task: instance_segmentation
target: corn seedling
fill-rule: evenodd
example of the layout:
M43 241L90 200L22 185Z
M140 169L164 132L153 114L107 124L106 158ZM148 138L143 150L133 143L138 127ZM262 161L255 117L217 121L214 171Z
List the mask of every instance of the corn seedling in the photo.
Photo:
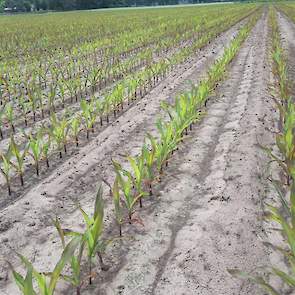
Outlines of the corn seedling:
M43 136L42 139L42 159L45 160L47 168L49 168L50 167L49 162L49 152L51 145L51 135L49 134L46 135L48 136Z
M132 175L130 172L130 175L132 178L134 186L136 190L136 194L141 196L139 199L140 206L142 209L142 197L146 195L146 193L143 189L143 182L146 176L145 159L143 155L141 153L141 155L135 158L129 157L127 157L130 164L132 168L133 172Z
M26 126L28 125L27 114L28 114L30 109L29 105L30 104L26 102L24 96L20 96L19 101L18 99L19 103L21 112L24 119L25 125Z
M58 151L59 151L60 158L62 158L62 151L63 149L66 154L67 152L67 147L66 149L67 141L67 137L69 130L69 123L67 119L63 117L59 122L57 119L54 113L51 116L51 121L50 134L56 143Z
M85 278L82 278L81 267L81 263L84 249L85 245L85 241L81 240L79 247L78 254L79 255L74 255L72 256L70 261L71 271L72 271L71 275L61 275L61 278L69 283L76 288L76 295L80 295L81 293L81 289L83 285L85 282ZM57 217L54 223L60 237L62 244L64 250L66 246L65 238L65 234L58 219Z
M76 116L72 118L70 122L70 126L72 135L73 136L77 147L79 146L79 139L78 137L81 130L81 120L80 116Z
M160 140L156 145L157 146L156 151L157 165L159 173L162 174L164 166L164 164L168 165L168 158L170 154L173 151L177 148L177 144L183 139L179 136L176 135L178 134L174 132L172 124L164 122L160 119L158 119L156 123L157 128L160 134ZM155 142L154 145L155 146Z
M132 217L134 213L134 207L135 205L140 199L143 195L143 193L135 194L132 189L133 187L133 182L131 174L124 170L123 169L119 163L113 160L113 164L116 174L117 179L118 181L119 187L123 193L124 197L124 203L126 207L128 214L129 223L131 224L133 220L132 221Z
M3 107L1 107L0 112L0 136L2 140L3 138L3 130L2 132L3 126L3 119L5 115L5 108Z
M101 236L102 235L103 227L104 208L103 193L102 186L100 186L97 193L95 203L93 216L91 218L80 206L79 208L83 216L85 223L87 227L84 233L80 233L71 231L67 231L66 235L80 236L86 245L88 261L89 269L89 284L92 284L92 261L94 256L97 255L99 259L100 265L102 270L107 270L108 267L103 263L102 254L105 250L107 245L108 245L109 241L103 240Z
M142 156L144 159L145 169L146 167L145 182L148 184L149 188L149 194L151 195L153 194L152 189L152 184L155 177L154 170L155 155L155 151L153 146L151 147L151 151L146 144L145 144L142 149Z
M103 116L105 111L104 107L104 103L98 98L97 100L96 98L95 109L96 107L96 112L98 115L100 119L100 125L103 126Z
M15 157L16 162L12 161L11 162L13 167L14 167L20 178L21 186L25 185L24 184L23 176L24 174L24 162L27 152L29 148L29 145L26 145L24 149L22 151L21 149L16 143L13 136L12 136L10 140L9 148L9 152Z
M82 116L84 121L86 132L86 137L88 141L89 139L89 135L90 131L94 132L94 126L97 116L96 110L95 109L93 99L91 102L87 103L86 100L81 100L81 103L80 103L82 111Z
M39 132L35 138L31 133L29 136L29 145L28 154L33 158L36 171L36 175L39 176L39 165L42 155L42 136Z
M10 103L6 105L5 110L6 117L11 127L13 133L15 133L14 120L15 120L14 111L13 107L11 103Z
M9 150L6 154L4 154L0 153L1 163L0 171L4 177L6 181L8 192L9 195L11 195L11 191L10 176L12 166L11 159L11 154Z
M123 209L122 209L120 196L118 179L117 176L114 181L114 183L112 187L104 178L103 180L110 190L110 195L112 196L114 204L115 214L116 221L119 227L119 234L121 238L122 236L122 226L124 222L123 213Z
M29 89L28 87L27 92L27 94L29 101L30 108L33 114L33 120L35 123L36 119L37 102L37 100L35 94L35 93L34 89Z
M49 91L47 96L48 112L49 114L54 113L55 113L55 103L56 95L57 85L50 85Z
M12 271L14 279L20 290L24 295L32 295L36 294L47 295L53 295L55 291L56 285L58 281L61 277L61 274L64 268L71 260L77 248L81 242L81 236L75 236L65 247L63 251L60 259L57 263L53 271L54 272L44 274L39 272L35 270L31 262L23 256L19 254L17 254L26 268L27 269L27 273L25 278L20 274L14 270L10 262L9 265ZM36 281L39 289L39 294L33 288L33 279ZM49 281L48 282L47 277L50 277Z

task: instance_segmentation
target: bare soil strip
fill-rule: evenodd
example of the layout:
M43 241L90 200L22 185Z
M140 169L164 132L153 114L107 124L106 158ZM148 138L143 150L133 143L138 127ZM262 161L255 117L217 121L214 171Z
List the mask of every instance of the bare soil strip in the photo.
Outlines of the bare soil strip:
M266 61L267 55L267 16L265 12L231 66L227 80L218 87L216 97L212 99L206 116L185 141L169 166L162 183L155 188L154 196L144 202L144 209L139 213L144 222L144 228L138 225L124 228L125 237L120 243L116 243L106 252L106 263L111 266L110 271L98 274L92 289L88 289L82 294L203 294L259 294L257 287L234 279L226 272L226 268L238 267L249 271L259 264L263 264L267 258L260 236L264 231L259 219L261 195L264 187L261 177L266 159L264 153L256 146L258 139L261 144L271 141L272 137L264 128L265 117L271 117L267 86L270 68ZM0 211L0 254L18 266L11 248L16 249L33 261L37 269L44 271L52 268L60 253L60 243L50 220L56 215L60 216L63 226L82 226L82 219L73 201L80 201L86 211L92 210L97 181L103 177L112 181L111 157L121 160L125 154L135 155L139 150L146 131L154 133L154 124L160 111L160 102L170 100L175 94L188 88L187 79L197 83L215 59L221 56L224 47L237 32L239 24L219 37L200 53L201 57L192 59L171 75L86 146L13 204L8 205ZM7 267L0 261L1 294L16 294L15 287L8 278ZM112 207L109 199L106 210L106 230L109 235L117 235L117 229L113 223ZM72 294L61 286L60 294Z

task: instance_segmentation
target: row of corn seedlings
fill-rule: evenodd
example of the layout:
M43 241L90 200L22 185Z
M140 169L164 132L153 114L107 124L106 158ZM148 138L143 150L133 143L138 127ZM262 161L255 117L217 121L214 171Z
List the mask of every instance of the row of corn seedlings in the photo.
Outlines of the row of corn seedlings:
M276 151L267 147L262 147L268 155L271 161L276 163L281 170L283 175L278 179L271 177L270 179L278 196L279 204L266 204L266 220L278 225L281 234L283 239L283 246L266 243L266 245L283 255L287 268L283 270L274 265L266 266L264 270L267 274L266 277L250 275L238 270L229 270L233 275L244 278L249 279L263 288L270 294L275 295L282 294L283 290L277 290L268 281L269 276L279 277L284 284L290 288L290 295L295 289L295 106L294 99L290 94L290 84L288 80L287 63L281 44L281 39L276 17L276 12L271 6L269 17L269 24L271 29L273 72L275 79L275 91L273 95L273 99L280 115L276 137Z
M158 62L153 61L150 48L148 48L129 58L119 63L110 63L107 60L106 65L98 66L96 62L90 64L88 60L79 60L73 59L66 63L66 68L64 69L61 64L53 63L51 65L50 75L51 83L44 90L40 84L40 78L41 74L33 68L28 70L29 71L25 76L12 72L6 75L2 75L0 79L2 86L0 90L0 97L6 106L1 108L0 113L0 137L7 136L15 132L16 125L23 125L34 124L38 118L42 120L47 117L59 107L64 108L67 102L71 104L84 96L93 95L96 91L101 89L115 80L116 81L142 67L155 67ZM218 28L219 33L224 26L232 25L233 23L252 12L247 10L242 14L231 14L208 21L201 27L196 30L195 35L194 42L185 48L190 54L193 45L205 36L211 34ZM168 48L173 49L175 44L166 45L166 55ZM161 61L164 62L172 57L166 56ZM6 132L2 132L4 128Z
M168 122L163 119L158 119L156 126L160 136L157 138L147 133L141 153L135 157L128 157L131 169L124 169L121 164L113 160L113 165L116 173L116 177L113 186L109 185L114 200L117 223L118 221L120 236L122 233L122 224L127 222L132 223L136 204L139 202L141 208L143 199L152 193L152 187L154 183L161 181L165 168L168 164L173 153L177 150L180 143L192 128L193 124L199 120L202 114L202 109L205 105L210 94L216 86L217 82L223 78L227 66L234 57L253 26L257 20L258 12L247 24L246 26L241 29L238 35L225 50L223 56L217 60L208 73L208 78L201 81L198 87L194 87L189 91L177 97L173 105L163 104L163 109L170 119ZM122 215L123 208L120 204L124 204L128 212L127 219Z
M89 77L89 68L95 70L100 67L100 58L95 57L91 54L88 59L86 54L87 50L81 51L79 47L70 57L68 54L66 60L57 61L55 56L54 60L46 63L45 73L41 73L43 66L37 64L24 69L27 73L23 74L17 70L14 71L9 68L4 73L3 78L6 86L7 98L9 99L14 98L15 94L22 91L22 86L26 86L30 81L34 88L40 86L41 91L43 88L43 84L47 85L53 82L52 80L60 82L61 78L65 80L71 79L82 75L86 80L86 84ZM101 67L101 72L106 71L106 77L110 77L110 80L120 70L119 63L124 60L126 56L122 57L122 49L131 44L133 45L135 49L139 48L139 44L134 41L140 42L148 37L157 39L158 34L156 33L155 28L152 28L154 35L150 36L147 32L139 38L135 35L131 34L120 36L120 40L114 40L115 47L113 49L115 55L111 57L108 55L103 60L106 65ZM167 43L172 47L187 37L187 34L183 34L188 28L185 24L180 28L170 24L165 32L166 36L162 36L163 40L167 41L167 37L172 40L169 42L165 42L165 47L167 50ZM194 35L199 30L199 26L194 26L189 22L191 27L190 32L190 36ZM97 44L90 44L89 47L92 46L94 50L97 50ZM152 47L148 48L144 47L142 52L149 51ZM49 79L42 82L42 76ZM155 45L159 46L159 42L155 41ZM140 50L138 56L142 55ZM163 31L159 32L163 35ZM176 32L178 36L174 36ZM170 43L174 41L174 45ZM112 65L113 69L109 69Z
M79 98L93 94L102 89L112 82L121 79L123 75L130 74L138 69L146 66L151 63L151 52L149 49L144 52L142 52L117 65L103 65L100 67L93 65L83 64L86 69L79 75L75 75L69 79L64 78L65 73L60 69L56 70L56 75L54 78L55 83L50 84L49 88L42 91L38 85L38 75L32 72L31 77L25 82L21 82L20 77L13 85L14 89L9 89L9 84L4 77L0 78L3 85L2 92L12 93L13 99L9 102L3 102L3 106L1 109L1 128L6 130L5 134L15 133L15 125L26 125L33 124L38 120L42 120L47 117L58 108L64 108L66 104L72 104L77 102ZM11 118L7 112L8 105L12 110L14 126L11 125ZM68 71L76 71L69 66ZM4 135L1 129L1 137Z
M119 227L120 236L122 236L122 224L136 222L133 216L136 205L142 206L142 199L152 193L153 185L163 177L164 170L180 142L184 140L185 135L191 130L194 123L198 121L208 98L218 83L224 76L227 66L233 59L259 17L258 12L239 32L236 37L224 51L223 56L215 62L209 71L207 78L200 82L199 86L193 86L191 90L178 96L173 104L164 104L163 108L171 120L158 119L157 128L159 132L159 138L147 134L141 153L135 157L128 157L131 166L131 170L124 169L120 163L113 161L116 177L112 186L105 180L113 197L115 209L115 217ZM63 229L57 217L54 223L62 242L63 252L53 271L45 273L39 273L33 266L30 261L20 254L17 254L26 269L26 275L22 276L10 265L14 279L21 292L26 295L38 294L47 295L54 294L58 281L63 280L70 283L75 289L77 295L81 294L82 289L87 283L92 284L92 279L95 275L94 270L95 256L102 270L107 272L108 266L104 264L102 255L105 251L108 245L117 238L106 239L102 237L103 229L103 219L104 211L102 186L100 185L96 198L93 215L89 215L79 206L85 222L85 232L78 232L67 229ZM89 269L85 272L82 266L85 261ZM37 283L39 294L34 288L34 282ZM65 266L69 266L70 270L65 273ZM127 217L123 215L127 209Z
M46 163L46 167L49 168L49 156L58 153L61 159L63 152L67 154L67 144L74 142L78 147L79 143L79 135L85 131L87 140L90 138L90 133L95 131L97 121L102 126L104 121L109 122L109 117L112 112L115 118L124 107L126 101L128 105L136 99L145 95L149 89L152 89L159 81L163 79L174 66L183 62L200 48L204 46L221 32L225 30L235 22L239 21L240 17L227 22L217 22L218 26L214 27L210 33L203 35L195 42L172 55L170 60L162 60L134 74L134 76L129 76L115 86L113 90L102 98L98 98L93 95L89 101L83 99L79 102L81 111L68 118L65 113L60 119L52 111L48 127L42 126L33 132L24 135L24 140L23 144L17 144L15 139L12 135L7 150L0 153L0 171L4 177L6 182L9 196L11 193L11 176L16 173L19 176L21 185L24 186L25 157L29 156L34 163L36 171L36 175L39 176L41 162ZM15 129L14 123L13 106L8 103L5 108L5 113L11 125L11 129Z
M294 3L290 2L283 2L281 3L276 3L275 6L276 9L284 14L291 20L294 22L295 22L295 7Z

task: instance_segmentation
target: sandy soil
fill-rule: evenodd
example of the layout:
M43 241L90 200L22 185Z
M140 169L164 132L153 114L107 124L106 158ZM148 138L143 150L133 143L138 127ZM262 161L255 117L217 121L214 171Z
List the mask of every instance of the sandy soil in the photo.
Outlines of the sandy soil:
M273 142L272 136L265 128L265 122L272 122L274 116L268 96L268 84L270 68L267 62L267 16L265 12L230 67L227 79L218 87L216 96L211 99L206 116L193 130L173 158L160 185L155 188L153 197L144 201L144 209L137 212L144 222L144 227L138 225L124 228L125 239L112 245L107 251L105 259L110 268L108 272L98 272L93 289L89 288L82 294L221 294L260 294L256 286L233 279L225 269L237 267L249 271L267 261L267 251L262 244L263 226L259 220L261 213L260 204L264 189L263 174L266 163L265 156L255 144ZM125 154L137 155L146 132L155 132L154 124L160 113L160 102L169 100L188 87L188 80L197 83L215 59L222 54L223 48L236 34L239 24L220 36L202 51L198 57L190 59L187 63L178 68L146 96L98 135L87 145L56 169L50 175L34 186L15 202L5 206L0 212L0 294L18 294L3 261L7 259L18 267L12 248L19 251L34 262L35 267L41 271L52 269L60 253L60 242L50 219L58 215L65 227L81 228L82 219L74 203L79 200L86 211L91 211L98 182L102 177L112 181L113 174L110 163L111 157L122 160ZM114 225L111 201L106 201L106 235L117 235L117 229ZM60 284L58 294L74 294Z

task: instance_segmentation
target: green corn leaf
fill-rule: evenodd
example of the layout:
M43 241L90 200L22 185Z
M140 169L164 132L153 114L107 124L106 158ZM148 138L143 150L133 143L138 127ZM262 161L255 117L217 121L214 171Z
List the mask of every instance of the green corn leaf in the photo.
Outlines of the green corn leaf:
M102 219L103 218L104 212L103 192L103 190L102 185L100 185L96 196L94 211L94 221L99 215Z
M37 281L40 291L42 295L52 295L48 293L48 289L46 283L46 279L43 275L36 271L31 263L27 258L22 255L18 253L16 253L21 260L24 265L25 265L27 269L31 269L33 274L33 276Z
M33 271L32 267L29 267L27 271L27 272L24 282L24 291L23 289L24 295L32 295L36 294L33 288L33 277L32 273Z
M280 295L272 286L265 282L265 281L262 277L256 276L252 276L244 272L240 271L236 269L227 269L227 270L232 276L244 279L248 279L256 284L260 285L261 287L272 295Z
M295 287L295 276L294 278L290 276L284 272L276 268L272 268L273 272L280 277L283 281L285 283L292 287Z
M57 230L59 235L62 242L63 248L65 248L65 241L64 232L61 227L61 225L57 217L56 218L53 222Z
M141 178L141 171L140 171L135 159L131 157L127 157L127 158L129 161L132 167L134 173L137 180L140 180Z
M24 283L25 279L17 272L15 271L11 263L9 262L7 262L11 270L15 281L21 292L23 292L24 288Z
M66 246L62 254L60 259L55 267L50 280L49 289L51 295L54 291L59 278L62 271L65 266L72 258L77 248L81 241L81 237L74 237Z
M79 208L79 209L81 212L86 223L88 229L90 228L93 223L93 219L91 218L89 218L89 217L85 211L80 207Z

